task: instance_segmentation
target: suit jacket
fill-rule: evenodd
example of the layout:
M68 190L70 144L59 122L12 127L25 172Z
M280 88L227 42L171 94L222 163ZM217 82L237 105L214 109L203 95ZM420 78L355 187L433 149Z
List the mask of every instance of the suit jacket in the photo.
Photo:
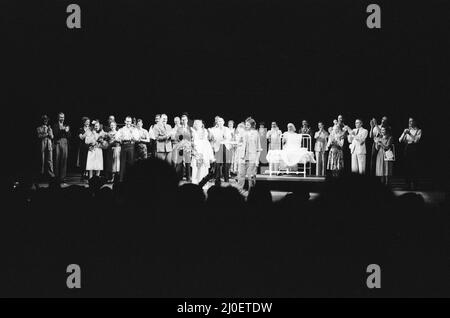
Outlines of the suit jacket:
M244 133L243 138L243 142L241 151L240 156L241 156L240 161L244 163L247 159L251 163L257 163L259 160L260 154L262 151L261 142L259 133L255 130L251 130Z
M57 123L52 126L53 135L54 137L54 141L57 141L64 138L66 139L70 139L71 134L70 129L67 133L64 129L60 129L59 123ZM66 125L64 124L64 126L68 126Z
M365 141L368 135L368 130L365 130L367 129L360 127L362 128L356 129L356 128L352 130L352 133L348 135L348 142L350 143L349 147L352 154L354 153L357 154L366 154L366 148Z
M155 135L156 139L156 151L159 152L171 152L172 150L172 142L171 133L172 129L170 125L169 124L165 124L159 123L158 125L154 126Z
M329 136L328 132L324 130L323 132L319 131L315 132L314 139L315 137L314 151L317 152L325 152L328 140L328 136Z

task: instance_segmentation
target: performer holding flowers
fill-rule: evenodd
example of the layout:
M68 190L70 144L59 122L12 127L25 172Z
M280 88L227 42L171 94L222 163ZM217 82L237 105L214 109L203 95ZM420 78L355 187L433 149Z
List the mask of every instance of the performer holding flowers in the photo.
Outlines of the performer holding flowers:
M94 174L98 177L103 169L103 152L102 150L107 144L106 140L104 139L105 135L98 120L92 122L92 128L87 134L85 138L85 142L89 147L87 158L86 169L89 173L89 178L92 178Z
M329 137L326 150L329 150L329 154L327 166L327 170L331 171L332 175L336 177L340 175L344 168L344 159L343 150L345 135L343 129L338 123L334 125Z

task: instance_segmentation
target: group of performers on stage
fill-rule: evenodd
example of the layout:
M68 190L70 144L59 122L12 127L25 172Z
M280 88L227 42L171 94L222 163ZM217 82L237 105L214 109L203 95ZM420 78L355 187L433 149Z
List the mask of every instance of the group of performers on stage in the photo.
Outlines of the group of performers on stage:
M275 121L268 131L262 122L257 129L255 120L249 117L234 128L234 120L229 120L226 127L223 118L216 116L214 126L206 129L203 120L191 121L186 113L179 117L174 117L174 127L168 124L167 114L156 115L154 124L147 130L142 119L135 119L128 116L119 129L114 116L109 116L107 124L103 125L98 121L83 117L82 126L75 135L79 142L77 158L77 166L81 169L83 178L88 179L102 172L109 182L123 181L127 170L136 160L141 160L151 157L159 158L173 164L180 178L202 186L212 179L219 185L222 179L228 183L231 176L236 174L239 188L243 188L246 178L250 187L254 186L259 165L269 163L269 171L295 170L298 164L316 163L316 176L324 176L327 170L331 175L338 175L344 170L344 156L351 156L351 172L365 174L367 153L366 142L369 137L373 141L370 156L370 174L380 177L387 184L392 173L392 167L395 160L395 147L387 117L383 117L380 124L373 118L370 122L370 130L364 129L362 119L356 119L354 129L345 124L341 114L333 121L333 125L326 130L323 122L318 122L317 131L313 132L307 121L303 121L298 132L294 124L288 123L286 132L282 132ZM65 116L60 112L57 123L50 127L48 115L42 116L42 125L36 128L41 147L41 174L56 178L57 182L64 182L66 175L69 140L72 136L70 127L65 124ZM417 168L417 146L421 138L422 132L417 126L414 119L410 117L408 125L399 138L399 142L405 144L405 159L409 186L414 187L413 181Z

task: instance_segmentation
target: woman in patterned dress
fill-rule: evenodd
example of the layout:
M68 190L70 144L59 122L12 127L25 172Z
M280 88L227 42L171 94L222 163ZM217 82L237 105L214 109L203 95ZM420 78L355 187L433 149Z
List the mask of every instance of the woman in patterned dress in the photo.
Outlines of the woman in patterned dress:
M327 166L327 170L331 171L333 176L339 176L344 167L343 153L344 137L344 132L340 126L337 124L333 126L333 127L329 136L327 147L329 151L328 161Z
M389 132L389 131L386 127L382 127L380 131L380 136L374 139L375 147L377 151L376 164L375 175L381 178L381 180L384 184L388 185L389 181L389 177L392 176L393 164L393 160L385 160L389 158L387 158L386 152L393 151L393 139Z

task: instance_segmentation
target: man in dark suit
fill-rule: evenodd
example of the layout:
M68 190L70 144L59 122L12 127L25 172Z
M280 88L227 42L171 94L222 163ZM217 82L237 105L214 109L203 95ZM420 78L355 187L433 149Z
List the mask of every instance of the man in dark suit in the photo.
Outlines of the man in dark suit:
M181 126L177 130L175 134L175 151L172 159L175 164L175 168L181 181L186 174L186 179L189 183L191 180L191 166L190 168L191 160L191 151L184 149L178 149L180 145L185 144L192 141L192 135L191 128L188 124L188 117L184 114L181 118Z
M64 182L67 172L68 145L68 141L70 137L70 127L64 124L65 116L62 112L58 114L58 122L53 126L54 144L54 161L53 159L54 167L54 172L57 182L62 183Z

